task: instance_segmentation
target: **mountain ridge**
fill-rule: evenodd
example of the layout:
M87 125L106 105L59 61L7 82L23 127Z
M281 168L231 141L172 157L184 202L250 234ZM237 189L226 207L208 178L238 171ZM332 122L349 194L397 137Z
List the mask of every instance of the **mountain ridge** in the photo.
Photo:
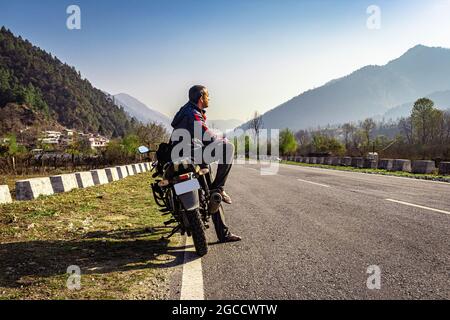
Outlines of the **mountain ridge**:
M397 106L438 91L450 90L450 49L439 47L427 47L420 44L406 51L399 57L391 60L384 65L368 65L354 71L343 77L331 80L319 87L304 92L283 103L263 114L264 128L289 128L295 130L355 121L383 113L393 106ZM248 122L239 128L248 128Z
M121 93L110 96L114 98L114 103L125 110L129 115L146 124L151 123L157 123L162 125L168 130L172 130L170 125L171 121L169 117L162 113L151 108L136 98L126 93Z
M396 120L400 118L409 116L414 105L414 101L411 101L391 108L382 115L382 117L388 120ZM435 103L435 107L441 110L446 110L450 109L450 89L445 91L438 91L428 95L425 97L431 100Z
M20 36L16 36L8 29L1 27L0 32L0 108L5 107L8 103L23 104L55 120L63 126L81 131L101 134L110 137L122 137L133 130L134 126L132 119L122 109L117 106L100 90L92 85L87 79L83 79L80 73L74 67L62 62L57 57L34 45Z

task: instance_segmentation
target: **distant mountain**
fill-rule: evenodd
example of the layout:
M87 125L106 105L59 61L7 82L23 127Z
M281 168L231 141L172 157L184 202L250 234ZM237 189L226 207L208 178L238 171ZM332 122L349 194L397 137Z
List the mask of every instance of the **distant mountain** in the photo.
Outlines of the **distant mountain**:
M217 129L224 133L237 127L243 124L243 121L237 119L221 120L209 120L208 118L207 122L210 128Z
M388 110L383 116L386 120L390 119L395 120L402 117L406 117L410 115L415 101L410 101L412 102L405 103L401 105L394 107ZM446 91L436 92L425 97L431 99L435 103L435 107L442 110L446 110L450 109L450 90Z
M131 116L137 119L142 122L146 123L150 123L155 122L164 125L170 132L172 131L171 122L172 120L167 116L149 107L140 101L133 97L124 93L120 93L113 96L115 104L121 107ZM237 127L244 122L236 119L220 120L207 120L209 127L225 132L228 130L232 130Z
M130 118L122 109L118 107L101 91L93 87L87 79L83 79L80 74L75 68L64 63L49 53L33 45L28 41L16 36L3 26L0 30L0 113L8 104L25 105L35 113L40 113L45 117L55 121L64 126L82 131L117 137L125 135L134 128ZM24 110L20 108L13 108L9 110Z
M450 90L450 49L434 48L419 45L409 50L405 54L383 66L366 66L345 77L331 81L321 87L305 92L270 111L263 115L264 128L290 128L296 130L360 120L370 116L383 114L390 108L428 95L434 92ZM241 127L248 128L248 122Z
M113 95L116 105L120 106L131 116L144 123L158 123L164 125L170 132L172 129L170 124L171 122L170 118L163 114L150 108L146 105L135 98L129 95L124 93Z

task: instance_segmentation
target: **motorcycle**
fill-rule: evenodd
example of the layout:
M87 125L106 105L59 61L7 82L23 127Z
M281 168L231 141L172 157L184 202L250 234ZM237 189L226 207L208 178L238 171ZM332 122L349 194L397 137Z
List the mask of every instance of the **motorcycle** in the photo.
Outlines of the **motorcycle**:
M216 190L211 190L212 178L211 165L206 164L202 165L198 165L194 164L191 158L185 158L172 161L170 158L170 146L162 142L156 152L156 159L152 164L153 178L157 179L151 185L152 192L156 203L161 209L159 210L165 215L170 215L171 219L163 223L167 226L175 224L170 234L164 238L168 239L178 232L182 235L192 236L197 255L202 256L206 255L208 251L208 247L205 230L209 228L210 220L214 214L224 215L224 210L222 204L222 195ZM138 149L141 154L151 152L147 147L142 146Z

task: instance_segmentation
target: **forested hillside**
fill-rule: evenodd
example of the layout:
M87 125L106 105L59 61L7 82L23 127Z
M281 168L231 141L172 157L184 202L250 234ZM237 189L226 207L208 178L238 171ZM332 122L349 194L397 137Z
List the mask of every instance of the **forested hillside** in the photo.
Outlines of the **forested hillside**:
M25 105L32 110L41 114L49 120L55 120L63 126L81 131L96 133L111 137L123 136L132 130L134 121L125 113L123 109L118 107L101 91L93 87L87 79L83 79L80 74L75 68L64 63L49 53L33 45L28 41L16 36L3 26L0 31L0 112L9 103L20 105Z

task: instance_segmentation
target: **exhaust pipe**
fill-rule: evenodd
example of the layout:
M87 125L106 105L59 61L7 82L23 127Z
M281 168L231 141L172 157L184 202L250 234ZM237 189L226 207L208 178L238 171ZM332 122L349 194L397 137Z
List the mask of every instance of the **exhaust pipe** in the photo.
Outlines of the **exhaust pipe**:
M216 213L219 209L220 205L222 201L222 197L220 193L216 192L212 194L209 203L209 213L211 214Z

